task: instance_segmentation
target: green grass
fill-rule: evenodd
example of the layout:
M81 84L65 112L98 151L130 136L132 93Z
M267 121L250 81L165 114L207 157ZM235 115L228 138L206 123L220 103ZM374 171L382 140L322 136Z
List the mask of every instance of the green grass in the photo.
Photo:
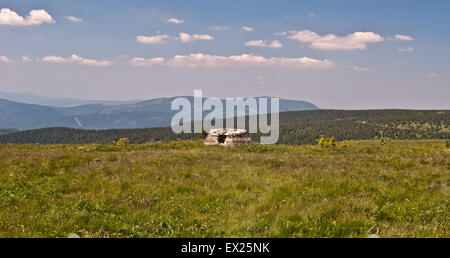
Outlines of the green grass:
M444 140L389 140L385 146L376 141L348 141L333 148L314 146L277 146L253 145L234 148L206 147L199 141L186 141L124 146L94 145L0 145L0 237L66 237L73 232L85 237L364 237L375 232L382 237L449 237L449 209L450 153Z

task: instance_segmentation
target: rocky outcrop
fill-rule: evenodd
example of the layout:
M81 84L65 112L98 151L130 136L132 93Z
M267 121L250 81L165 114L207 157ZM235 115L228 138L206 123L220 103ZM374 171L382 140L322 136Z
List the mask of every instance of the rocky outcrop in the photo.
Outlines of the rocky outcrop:
M244 129L211 129L207 137L205 138L204 143L206 145L213 145L232 146L236 146L243 145L251 143L251 139L248 134L248 131Z

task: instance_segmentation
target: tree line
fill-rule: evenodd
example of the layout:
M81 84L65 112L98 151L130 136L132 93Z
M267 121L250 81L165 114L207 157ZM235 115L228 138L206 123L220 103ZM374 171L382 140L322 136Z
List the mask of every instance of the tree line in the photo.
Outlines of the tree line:
M278 143L291 145L310 144L316 144L321 137L333 137L337 141L381 138L400 139L450 139L450 111L446 110L359 110L355 111L339 110L312 110L310 111L296 111L280 113L280 137ZM202 138L201 134L174 134L170 127L132 129L88 130L54 127L9 133L0 135L0 143L29 143L52 144L87 144L91 143L102 144L111 144L121 138L128 138L132 144L137 144L149 142L197 139ZM259 142L260 133L251 134L252 140Z

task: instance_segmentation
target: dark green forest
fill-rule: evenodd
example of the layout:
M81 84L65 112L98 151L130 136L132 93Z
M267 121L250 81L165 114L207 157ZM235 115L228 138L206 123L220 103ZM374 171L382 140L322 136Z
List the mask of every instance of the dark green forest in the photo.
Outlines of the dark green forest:
M382 137L393 139L450 139L450 110L359 110L355 111L339 110L310 110L308 111L296 111L280 113L280 133L279 144L299 145L304 144L315 144L320 137L333 137L338 141L372 139ZM117 139L125 137L135 144L158 141L170 141L180 139L199 139L201 134L174 134L170 127L158 128L126 129L98 130L85 130L54 127L17 132L0 135L0 143L29 143L52 144L86 144L90 143L103 144L110 144ZM259 142L260 134L252 134L252 139Z

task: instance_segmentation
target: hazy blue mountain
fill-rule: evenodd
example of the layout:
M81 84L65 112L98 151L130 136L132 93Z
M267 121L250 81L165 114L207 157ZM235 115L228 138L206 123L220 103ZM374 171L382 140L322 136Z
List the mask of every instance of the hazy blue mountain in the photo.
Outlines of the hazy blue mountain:
M63 115L59 111L52 107L31 104L27 104L10 101L8 100L0 99L0 128L16 128L16 127L8 125L27 120L45 119L53 117L58 117Z
M24 103L29 104L35 104L47 106L66 107L93 104L116 105L123 104L127 104L138 103L144 100L129 100L125 101L105 100L90 100L71 98L53 98L41 96L35 94L27 93L20 93L8 92L0 91L0 99L7 99L12 101Z
M0 100L0 128L17 128L21 130L42 128L49 127L64 127L88 129L107 129L130 128L160 127L169 126L173 116L178 110L171 111L171 103L176 97L171 98L161 98L149 100L133 104L110 105L98 104L91 104L72 107L53 107L21 103L4 100ZM308 102L302 101L280 99L280 112L288 111L307 110L314 110L319 108ZM194 103L194 98L190 96L185 98L189 99L191 103Z
M101 105L99 104L85 105L67 108L58 108L57 110L66 115L75 115L98 114L105 114L107 115L120 113L143 112L159 112L163 114L171 110L171 104L174 99L180 97L173 97L169 98L161 98L144 101L134 104L110 105ZM318 107L308 102L296 100L292 100L280 99L280 112L302 110L312 110L319 109ZM191 96L180 96L187 99L193 104L195 99ZM268 97L258 97L256 98L259 102L259 98L270 98ZM223 104L225 108L225 100L222 100ZM269 108L270 110L270 100L268 100Z
M3 134L7 134L17 132L20 130L13 128L0 128L0 135Z

